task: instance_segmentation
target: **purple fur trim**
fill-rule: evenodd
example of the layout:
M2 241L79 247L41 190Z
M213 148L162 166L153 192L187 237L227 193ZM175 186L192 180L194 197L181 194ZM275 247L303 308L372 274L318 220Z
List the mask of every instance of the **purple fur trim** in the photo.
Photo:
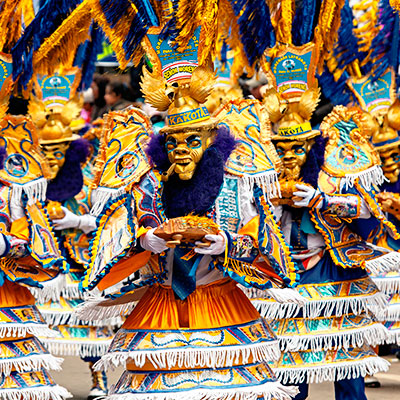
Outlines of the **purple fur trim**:
M192 179L185 181L181 180L176 174L172 175L169 180L165 183L162 198L167 218L172 218L186 215L192 213L199 215L203 215L212 208L218 196L222 186L224 178L224 168L225 162L236 145L236 141L227 129L219 129L214 142L205 152L193 175Z
M150 159L153 165L157 168L161 170L167 170L170 164L168 158L167 152L165 150L165 139L164 135L157 134L153 134L150 140L146 149L146 152Z
M7 157L7 153L5 147L0 147L0 169L3 169L4 167L4 162Z
M212 146L218 149L223 157L225 163L238 143L230 133L229 129L225 126L220 126L217 131L216 137Z
M90 145L88 141L84 139L79 139L71 143L65 155L65 163L59 171L55 179L54 179L48 183L47 192L47 198L50 200L63 202L75 196L82 190L83 184L83 176L81 168L81 163L84 163L89 155L90 149Z
M383 191L391 192L396 193L400 193L400 180L399 180L394 183L386 182L382 184L381 189Z
M325 148L328 138L323 138L322 136L318 136L315 138L315 142L310 151L307 157L307 159L301 170L301 176L304 182L310 184L314 187L318 187L318 179L319 173L324 162Z

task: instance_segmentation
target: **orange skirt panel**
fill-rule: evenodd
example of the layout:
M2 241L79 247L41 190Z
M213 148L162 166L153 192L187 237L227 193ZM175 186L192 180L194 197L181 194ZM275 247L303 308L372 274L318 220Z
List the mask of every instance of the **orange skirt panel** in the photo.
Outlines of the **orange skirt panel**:
M27 288L6 279L4 282L3 286L0 287L0 307L14 307L35 304L35 298Z
M176 299L172 288L156 284L149 288L125 322L122 328L129 329L157 330L180 329L197 329L216 328L243 324L260 318L259 314L247 297L236 285L234 281L226 279L199 287L185 300Z

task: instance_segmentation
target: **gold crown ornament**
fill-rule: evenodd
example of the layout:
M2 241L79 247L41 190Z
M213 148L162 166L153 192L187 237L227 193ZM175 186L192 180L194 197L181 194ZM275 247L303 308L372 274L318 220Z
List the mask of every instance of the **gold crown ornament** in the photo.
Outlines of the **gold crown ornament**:
M209 59L203 65L199 65L197 56L198 52L201 27L199 27L183 51L172 48L169 40L160 36L158 28L148 34L144 44L152 73L144 66L141 87L146 101L161 112L167 110L167 125L160 130L160 134L165 135L166 147L171 167L163 174L163 180L167 180L172 173L178 174L180 179L187 180L191 178L204 152L211 144L215 135L218 120L212 117L204 104L212 90L215 79L215 73L209 66Z
M320 90L315 76L316 66L316 51L314 43L309 43L301 47L289 46L277 49L271 59L269 68L265 71L270 84L261 88L261 92L264 106L267 111L275 133L272 138L274 140L308 140L318 136L321 132L312 129L310 120L320 100Z
M83 105L81 96L76 91L80 78L80 73L78 69L74 69L63 74L56 73L50 76L37 76L35 80L35 96L32 93L28 107L28 112L36 126L39 134L39 141L41 145L68 142L79 139L79 135L73 133L73 129L74 125L79 118L81 110Z

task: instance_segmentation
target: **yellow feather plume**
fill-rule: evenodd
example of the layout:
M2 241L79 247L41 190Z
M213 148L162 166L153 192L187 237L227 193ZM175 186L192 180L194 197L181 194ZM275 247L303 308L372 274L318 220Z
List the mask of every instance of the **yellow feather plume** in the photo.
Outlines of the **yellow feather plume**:
M163 111L167 110L173 100L173 96L168 97L166 93L167 86L162 76L155 71L151 74L144 65L143 70L143 76L140 85L146 101L148 103L159 110L159 111Z
M71 68L73 63L76 50L80 44L89 38L88 32L92 21L90 5L89 1L84 1L67 17L51 36L47 38L38 50L33 54L33 64L34 72L45 75L52 75L61 65L65 68Z
M268 114L271 123L276 123L282 118L284 113L281 110L281 103L279 94L274 88L270 88L265 90L262 94L263 98L263 103L264 107Z
M83 104L83 98L81 95L77 94L65 104L61 111L61 118L62 122L66 125L70 125L71 122L79 117Z
M211 92L213 88L215 80L215 74L216 73L205 67L199 66L194 70L191 78L189 92L190 96L194 99L199 103L204 103L207 99Z
M307 121L311 119L312 115L316 108L320 100L320 88L315 88L307 89L302 95L299 102L298 111L299 115L303 117Z
M30 100L28 106L28 115L30 115L36 127L40 128L43 127L47 120L48 111L46 110L45 103L37 98L36 96L32 95L31 94Z

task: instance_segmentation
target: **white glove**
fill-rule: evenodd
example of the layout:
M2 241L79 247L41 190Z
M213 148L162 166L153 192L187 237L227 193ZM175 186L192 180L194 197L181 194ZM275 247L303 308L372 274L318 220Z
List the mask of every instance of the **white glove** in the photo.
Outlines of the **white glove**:
M20 192L19 194L17 190L12 190L12 191L10 203L11 223L23 217L25 217L25 213L23 207L21 198L21 194Z
M87 234L97 229L96 217L93 216L89 214L84 214L86 215L78 216L80 220L79 224L78 229L80 229L86 234Z
M296 206L301 207L307 207L310 203L312 199L321 193L320 191L306 185L298 184L296 184L296 188L300 190L295 192L294 191L293 195L302 198L302 200L296 200L293 201ZM316 204L315 208L319 209L322 207L323 203L322 199Z
M218 255L224 252L226 247L226 242L227 240L225 236L221 231L218 235L209 234L204 237L207 240L213 242L207 247L196 247L195 246L194 251L199 254L214 255ZM197 245L204 243L200 241L198 241L194 243Z
M62 219L57 219L53 220L55 230L60 230L73 228L77 228L79 225L80 220L79 216L73 213L65 207L61 206L63 207L61 207L65 215Z
M5 239L3 234L1 232L0 234L0 257L6 256L5 255L5 253L7 248L6 239Z
M158 236L154 235L154 232L156 228L152 228L145 234L140 237L140 244L144 249L152 252L158 254L168 249L166 245L166 241Z

